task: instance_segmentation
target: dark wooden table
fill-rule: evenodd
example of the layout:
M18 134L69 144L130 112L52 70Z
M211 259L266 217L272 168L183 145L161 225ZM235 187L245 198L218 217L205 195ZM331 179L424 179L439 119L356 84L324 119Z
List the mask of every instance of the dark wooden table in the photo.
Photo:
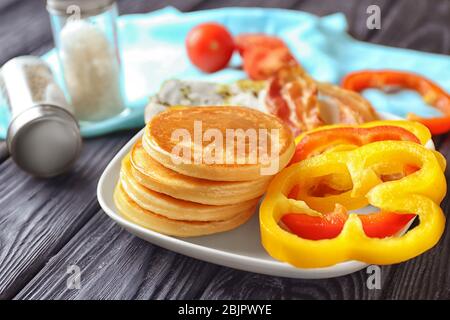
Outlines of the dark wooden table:
M100 174L113 156L135 132L121 132L99 138L86 140L81 157L72 172L49 181L32 178L17 168L10 158L0 158L0 298L9 299L247 299L450 299L450 231L449 227L437 247L417 258L398 265L382 267L382 290L369 290L366 285L368 275L365 270L340 278L324 280L299 280L280 278L240 271L203 262L174 253L150 244L124 231L102 212L96 198L96 187ZM350 33L358 39L393 46L446 54L450 54L450 0L428 1L324 0L222 1L191 0L187 1L135 0L123 0L118 2L121 14L152 11L170 4L184 11L188 11L227 6L275 6L307 11L321 16L339 11L345 13L350 24ZM44 53L53 46L49 22L43 0L0 0L0 64L17 55ZM371 3L381 6L382 20L381 30L367 30L366 25L366 9ZM81 289L68 289L66 283L69 276L67 272L70 265L78 265L81 270ZM450 155L450 138L445 136L434 139L438 148L448 159ZM449 197L441 204L445 212L449 213Z

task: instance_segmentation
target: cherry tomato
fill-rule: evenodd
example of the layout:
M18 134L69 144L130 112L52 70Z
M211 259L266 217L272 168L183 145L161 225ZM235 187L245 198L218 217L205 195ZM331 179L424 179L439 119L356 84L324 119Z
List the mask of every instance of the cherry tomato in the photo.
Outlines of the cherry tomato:
M230 60L234 50L234 44L233 37L225 27L217 23L203 23L193 28L188 34L186 41L186 46L188 55L192 63L202 71L210 73L220 70L226 67Z

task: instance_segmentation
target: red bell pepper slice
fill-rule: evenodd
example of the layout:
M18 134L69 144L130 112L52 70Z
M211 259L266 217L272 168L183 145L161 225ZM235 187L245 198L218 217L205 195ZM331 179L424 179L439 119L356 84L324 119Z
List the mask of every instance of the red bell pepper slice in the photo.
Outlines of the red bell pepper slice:
M356 146L360 146L377 141L392 140L397 140L410 141L420 143L420 140L412 133L404 128L393 126L378 126L368 128L344 127L334 128L310 132L303 137L297 145L293 158L291 160L290 164L292 164L308 158L318 153L325 151L324 148L333 146L339 144L352 144Z
M433 135L437 135L446 133L446 132L450 131L450 116L441 117L427 118L423 118L411 113L408 115L408 119L411 120L417 121L421 123L430 129L430 131Z
M425 102L441 111L445 115L441 117L423 118L414 114L409 114L408 119L420 122L429 128L432 134L441 134L450 131L450 95L438 85L432 81L420 75L408 72L389 70L365 70L351 73L345 76L342 82L342 87L346 89L358 92L370 88L384 89L390 86L395 86L416 91L422 96Z
M388 212L381 211L381 212L373 214L363 215L358 215L361 220L365 234L369 237L378 238L383 238L395 235L403 229L416 215L414 214L399 214Z
M306 214L289 213L284 215L281 220L288 230L302 238L312 240L332 239L338 236L342 230L345 223L348 218L348 215L343 207L340 207L341 209L325 215L322 217L311 216Z
M334 212L323 214L323 217L311 216L306 214L290 213L284 215L281 220L285 227L291 232L304 239L315 240L331 239L337 237L341 232L348 217L348 215L344 207L340 206ZM398 214L390 212L381 212L364 215L359 215L365 233L368 237L377 238L384 238L396 235L399 232L417 215L413 214Z

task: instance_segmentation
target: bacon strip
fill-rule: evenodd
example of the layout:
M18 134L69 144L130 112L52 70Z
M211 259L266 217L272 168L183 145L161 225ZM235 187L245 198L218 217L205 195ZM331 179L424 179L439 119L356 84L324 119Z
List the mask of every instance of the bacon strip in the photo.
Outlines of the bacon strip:
M311 78L301 66L296 66L287 66L282 68L269 79L266 97L265 101L268 111L282 119L290 127L294 134L313 129L326 124L330 124L329 116L324 113L332 113L337 115L330 123L335 123L358 124L378 119L377 115L370 103L360 95L356 93L331 84L318 82Z

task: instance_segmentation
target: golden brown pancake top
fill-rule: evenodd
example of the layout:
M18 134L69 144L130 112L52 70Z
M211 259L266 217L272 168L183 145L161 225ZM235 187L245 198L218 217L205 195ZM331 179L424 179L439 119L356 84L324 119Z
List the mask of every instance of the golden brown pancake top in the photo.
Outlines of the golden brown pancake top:
M209 129L217 129L221 132L224 139L223 142L224 149L226 144L226 129L243 130L254 129L259 135L260 129L266 129L270 135L271 129L278 129L279 135L279 150L278 154L283 154L290 146L293 142L292 134L282 121L275 117L250 108L240 107L199 107L177 108L171 108L157 115L148 123L146 133L147 137L163 151L170 153L180 141L172 139L172 133L177 129L186 129L189 133L193 143L194 141L194 125L195 121L201 121L202 136ZM248 138L244 138L246 145L244 155L247 159L249 155ZM203 148L211 144L211 140L206 140L202 139L201 141ZM271 149L270 136L268 136L267 152L270 156ZM235 139L235 156L236 154L237 139Z

